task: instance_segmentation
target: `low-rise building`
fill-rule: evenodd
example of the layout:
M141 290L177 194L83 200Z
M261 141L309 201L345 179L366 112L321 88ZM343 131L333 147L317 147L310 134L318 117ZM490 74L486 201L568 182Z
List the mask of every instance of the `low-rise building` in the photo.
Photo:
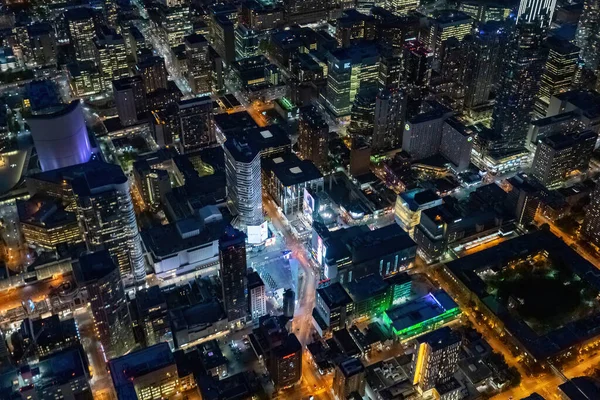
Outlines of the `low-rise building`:
M406 340L416 337L434 329L455 319L461 312L458 306L444 290L440 289L396 307L385 311L383 318L384 321L401 340Z
M316 306L313 312L313 323L318 331L322 336L331 331L344 328L352 319L354 305L352 299L341 284L336 282L330 285L317 289L316 300Z
M109 361L108 366L118 399L130 399L149 400L159 398L169 398L177 393L195 387L195 381L192 374L185 376L179 376L176 361L167 342L163 342L147 348L130 353L126 355Z
M21 231L28 246L45 250L55 251L57 245L61 243L74 244L82 241L83 237L79 225L76 214L65 210L61 203L56 199L40 195L36 195L26 201L18 200L17 205Z
M202 213L195 217L189 217L173 223L154 227L141 233L144 242L149 251L156 275L161 279L166 280L184 275L211 268L218 268L218 259L219 253L218 240L223 231L224 225L221 213L213 205L213 212Z

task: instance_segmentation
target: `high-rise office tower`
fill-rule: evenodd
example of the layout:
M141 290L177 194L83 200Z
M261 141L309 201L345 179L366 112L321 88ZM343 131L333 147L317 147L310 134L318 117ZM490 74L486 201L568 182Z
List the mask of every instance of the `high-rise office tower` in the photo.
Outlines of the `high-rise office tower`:
M167 89L168 75L166 69L165 63L163 58L158 56L152 56L141 61L135 66L136 71L142 78L147 95L159 89Z
M465 38L465 46L467 51L465 57L465 68L463 85L465 89L464 101L464 105L467 110L472 109L487 103L489 99L493 86L497 81L502 52L502 48L505 44L506 40L505 30L502 23L496 21L492 21L484 24L480 24L473 35L470 35Z
M600 65L600 0L584 0L583 5L583 10L581 15L576 33L576 40L575 44L580 48L580 56L586 68L591 71L596 71Z
M521 0L519 6L517 17L517 23L534 23L542 27L548 27L552 21L552 19L556 5L556 0Z
M250 316L254 324L258 324L260 317L267 314L266 301L266 297L265 285L257 271L253 271L247 275L248 303Z
M498 85L499 89L492 115L492 128L497 136L494 144L496 148L491 156L500 158L508 155L517 153L524 148L526 137L540 84L541 77L545 60L545 50L543 46L545 27L537 21L529 22L529 14L524 14L520 21L513 27L509 37L509 42L503 55L503 63Z
M424 38L424 42L433 53L434 63L434 69L439 70L438 65L443 57L443 53L444 43L451 38L455 38L460 41L471 32L473 24L473 19L468 15L462 12L454 10L441 10L434 12L433 17L429 19L429 32Z
M356 391L360 396L364 395L365 389L365 370L364 366L360 360L356 358L350 357L336 365L333 381L333 391L336 398L341 400L350 398L352 393Z
M370 88L360 91L356 96L353 104L351 108L351 121L346 132L353 137L371 138L373 131L373 111L376 101L376 97L378 92L375 87L370 87Z
M235 52L235 24L227 15L212 15L212 44L215 50L221 57L226 65L228 65L235 60L236 53Z
M437 385L446 382L452 378L457 368L457 364L462 340L460 334L452 330L448 327L444 327L419 337L415 341L415 351L413 354L412 367L413 383L421 393L433 388Z
M212 74L212 63L209 56L209 45L204 36L197 34L193 34L185 37L186 60L187 64L187 74L190 85L195 94L205 95L209 95L212 90L211 80Z
M379 60L378 83L378 87L381 89L396 90L401 87L402 63L402 58L399 56L391 54L388 51L383 54L382 53Z
M212 120L213 112L212 101L210 96L204 96L178 102L178 112L180 127L180 139L183 152L188 152L200 149L217 143Z
M114 101L120 121L123 126L129 126L137 123L137 115L147 110L146 99L146 93L143 81L140 76L133 76L114 80L112 83Z
M91 168L76 177L72 182L73 192L76 196L77 214L84 232L84 238L89 251L96 251L102 249L107 249L116 261L122 277L129 282L142 282L146 277L145 266L140 235L134 211L128 178L118 165L107 164L101 163L101 167Z
M135 345L133 334L131 317L129 311L124 288L118 268L107 250L81 256L73 267L74 276L78 285L87 291L92 313L95 330L107 359L118 357L130 351Z
M310 160L322 171L327 168L328 160L328 144L329 128L327 123L317 108L312 105L301 107L299 115L298 140L298 147L299 157L304 160Z
M585 131L578 134L571 135L557 134L544 138L538 143L532 166L532 175L548 188L553 188L558 187L566 182L574 171L585 172L588 168L590 159L598 136L595 132L589 131Z
M245 25L240 23L235 30L235 46L236 60L239 60L259 55L259 31L251 29Z
M219 245L220 277L222 285L222 292L224 308L230 322L235 322L239 321L244 322L248 314L248 306L246 294L246 273L247 269L245 236L243 232L228 225L224 234L219 240Z
M590 196L590 203L587 208L581 232L591 243L597 247L600 247L600 184L597 184Z
M439 152L444 124L446 119L451 116L451 112L445 112L441 110L434 110L426 113L422 113L407 119L402 138L402 149L410 154L413 160L417 160L433 156Z
M403 54L403 63L402 86L405 90L407 99L406 112L407 116L414 116L419 112L420 106L430 82L432 73L433 54L423 43L413 40L403 44L402 52Z
M373 16L366 14L362 14L354 9L343 11L343 15L337 19L336 30L336 38L340 47L350 47L353 42L360 41L365 41L374 40L377 32L376 20Z
M346 116L350 114L352 105L358 92L367 88L376 86L379 74L379 54L377 48L374 44L358 44L349 48L333 50L329 53L327 85L324 94L322 94L322 103L328 110L332 114L336 117Z
M470 163L471 153L473 145L474 132L468 128L456 118L452 117L445 120L442 130L442 136L440 146L440 154L449 160L456 171L461 172L467 169Z
M401 143L406 110L406 97L403 90L390 91L392 90L383 89L376 95L375 104L373 126L373 133L371 145L372 149L376 151L379 150L397 148Z
M545 41L548 53L541 79L540 87L538 95L538 99L535 105L535 111L538 117L545 117L552 96L570 90L575 76L580 49L576 46L566 40L555 37L550 37Z
M74 48L77 61L95 60L95 49L94 45L95 31L94 13L91 8L75 8L67 10L64 14L68 32L69 39Z
M499 2L495 0L462 0L460 3L459 10L471 16L475 20L482 23L493 21L503 21L508 18L512 10L512 6L510 2Z
M57 48L56 36L54 28L50 23L40 22L29 25L27 28L31 50L31 55L34 62L39 66L56 64Z
M261 163L260 150L246 141L231 138L224 143L228 202L236 219L235 223L246 231L249 243L259 243L266 239L261 233L257 239L255 232L264 222L262 203Z
M286 17L290 23L304 24L317 22L318 21L327 18L327 14L328 6L333 6L334 1L329 2L326 0L284 0L284 8L286 15Z
M420 5L420 0L386 0L384 3L386 9L396 14L406 14L411 11L415 11Z
M127 60L127 53L123 37L115 31L107 27L103 27L94 41L96 60L96 64L99 66L104 83L104 88L109 89L112 87L111 82L115 80L127 77L129 74L129 70Z
M161 20L161 28L162 32L166 38L169 46L174 47L178 46L184 43L184 37L193 33L193 28L192 19L190 16L190 9L188 6L176 7L168 7L160 6L158 9L159 17Z

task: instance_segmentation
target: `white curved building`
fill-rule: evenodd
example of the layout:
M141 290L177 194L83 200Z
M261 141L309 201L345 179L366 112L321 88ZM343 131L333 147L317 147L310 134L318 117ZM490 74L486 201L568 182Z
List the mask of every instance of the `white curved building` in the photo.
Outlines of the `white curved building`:
M81 105L77 99L59 111L49 114L33 115L27 119L38 156L42 171L47 171L83 163L89 161L92 152Z

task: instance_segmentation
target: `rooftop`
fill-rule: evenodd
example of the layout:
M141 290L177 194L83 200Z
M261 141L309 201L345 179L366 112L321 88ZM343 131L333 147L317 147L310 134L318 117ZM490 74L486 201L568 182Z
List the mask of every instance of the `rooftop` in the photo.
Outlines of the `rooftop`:
M247 275L247 285L248 289L253 289L259 287L264 286L264 283L260 276L258 272L254 271Z
M347 285L348 293L355 303L367 300L380 293L387 291L389 283L383 279L381 275L378 273L368 275L348 283Z
M125 399L136 398L135 390L133 380L170 365L175 365L175 360L167 342L161 342L161 343L133 352L121 357L108 361L108 366L113 383L118 397Z
M440 197L431 189L420 189L420 188L403 192L399 195L408 205L411 211L418 211L421 207L433 202L442 201Z
M458 332L454 331L448 327L443 327L441 328L423 335L417 338L416 341L421 344L422 343L426 343L434 349L434 350L447 347L455 344L460 342L462 339L461 335Z
M583 376L573 378L557 387L562 391L568 400L588 400L600 398L600 384L591 377Z
M262 152L271 149L286 148L291 148L291 141L286 132L279 125L271 125L273 126L261 127L253 127L237 131L230 131L225 133L226 139L234 138L251 143L252 147L259 149Z
M366 369L359 359L351 357L340 363L338 367L343 374L347 378L353 376L362 372Z
M461 11L454 10L450 9L441 10L434 12L434 19L438 24L447 25L453 25L459 23L471 23L472 21L471 17L467 14Z
M205 224L199 217L190 217L174 223L156 226L141 232L142 238L147 248L152 252L153 256L160 258L167 257L185 250L189 250L199 246L218 240L221 236L224 230L224 222L221 220Z
M595 132L589 130L576 134L572 135L558 134L553 135L543 138L542 142L550 147L555 150L560 150L568 148L573 146L577 143L588 141L595 142L598 136Z
M440 289L421 297L394 308L385 311L385 315L390 319L392 327L397 331L401 331L405 329L438 317L448 311L458 308L458 306L446 292Z
M116 265L108 250L103 250L92 253L83 255L79 258L79 267L74 272L78 282L85 283L97 280L103 278L117 269Z
M81 183L79 187L83 190L110 184L117 184L124 183L127 179L123 171L119 165L102 162L93 160L85 163L39 173L29 176L33 179L44 181L55 184L61 184L65 181L73 185L75 180L80 179Z
M572 106L582 110L585 115L591 118L597 118L600 114L600 95L597 91L577 90L569 91L553 96L560 100L571 104Z
M287 154L267 159L266 158L263 162L262 170L270 172L279 180L284 187L290 187L299 184L316 180L322 178L323 176L317 167L309 160L300 160L294 153L289 153Z
M226 113L218 114L214 115L214 121L215 125L226 137L231 134L253 128L257 128L259 127L247 111L240 111L232 114Z
M189 35L184 37L184 38L186 45L196 46L203 45L208 45L208 42L204 35L198 34L193 34Z
M331 309L340 306L344 306L352 302L352 298L348 294L342 285L338 281L325 287L317 289L317 293L323 300L327 306Z
M87 377L88 366L87 359L84 354L82 346L76 346L41 358L37 366L40 372L38 376L40 380L36 385L42 386L46 384L57 386L82 377Z
M77 219L76 214L65 210L57 199L43 196L44 195L35 195L26 201L17 201L17 207L19 215L19 220L23 223L34 225L50 229L56 227L76 223Z

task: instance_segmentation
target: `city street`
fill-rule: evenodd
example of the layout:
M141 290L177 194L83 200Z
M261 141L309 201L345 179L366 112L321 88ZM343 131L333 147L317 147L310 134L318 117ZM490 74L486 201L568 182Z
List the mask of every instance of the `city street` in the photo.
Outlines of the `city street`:
M62 284L71 280L71 276L58 276L52 279L34 282L25 286L10 289L0 292L0 314L4 314L9 310L21 306L22 302L30 299L34 302L38 302L47 298L51 289L59 287Z
M74 311L74 317L78 327L82 344L87 355L90 364L92 377L90 380L90 385L94 395L94 399L107 400L112 400L116 399L111 379L106 366L106 362L103 355L100 344L96 337L91 309L87 307Z
M301 291L297 295L298 300L292 326L292 330L298 338L304 349L306 349L306 345L312 341L311 334L313 329L312 318L312 311L315 305L316 295L317 276L312 259L308 255L304 244L295 238L273 200L265 195L263 201L263 207L275 228L284 235L286 245L292 252L292 256L299 261L304 277L304 283L301 287ZM303 378L300 386L291 390L286 390L280 398L305 398L311 395L319 399L333 399L328 389L331 388L331 376L322 376L316 369L305 353L302 366Z
M141 31L144 36L152 45L160 57L164 59L165 65L169 76L177 85L186 100L194 96L188 82L178 69L177 65L174 61L175 56L169 45L165 39L158 34L157 27L152 26L152 22L148 18L148 13L141 1L135 0L133 3L137 8L140 15L143 19L135 20L134 22L137 28Z

